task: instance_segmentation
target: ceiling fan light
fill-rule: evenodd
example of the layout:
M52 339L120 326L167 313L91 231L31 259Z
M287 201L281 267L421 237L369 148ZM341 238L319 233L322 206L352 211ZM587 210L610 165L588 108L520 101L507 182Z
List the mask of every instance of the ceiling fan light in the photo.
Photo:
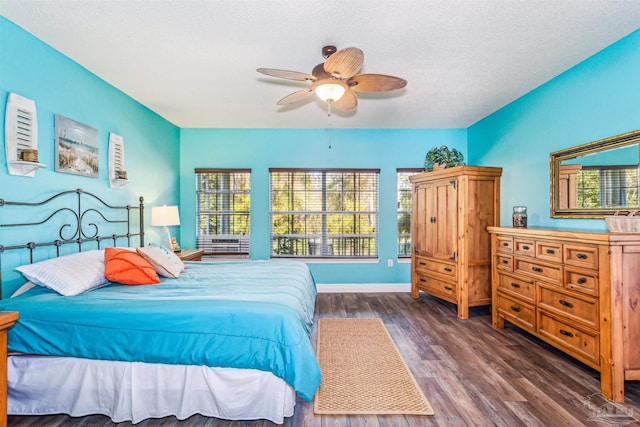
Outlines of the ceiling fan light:
M332 79L324 79L317 81L312 85L312 89L320 99L328 103L332 103L338 101L344 94L348 88L347 84L342 81L338 79L330 78Z

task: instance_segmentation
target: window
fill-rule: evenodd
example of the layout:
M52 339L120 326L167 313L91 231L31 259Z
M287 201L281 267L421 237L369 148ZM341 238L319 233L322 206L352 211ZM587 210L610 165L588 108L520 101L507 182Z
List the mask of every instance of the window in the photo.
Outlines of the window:
M397 242L399 258L411 256L411 224L412 202L412 186L408 178L416 174L423 172L423 169L413 168L404 168L402 169L397 169L397 218L398 238Z
M196 218L197 247L204 250L204 256L214 256L218 255L249 257L250 229L250 170L242 169L195 169L197 201Z
M379 170L365 170L323 169L319 170L297 169L270 169L271 199L271 257L377 258L378 190L378 182Z
M638 206L639 178L638 167L592 167L586 166L577 174L578 207L585 208L617 207L632 206Z

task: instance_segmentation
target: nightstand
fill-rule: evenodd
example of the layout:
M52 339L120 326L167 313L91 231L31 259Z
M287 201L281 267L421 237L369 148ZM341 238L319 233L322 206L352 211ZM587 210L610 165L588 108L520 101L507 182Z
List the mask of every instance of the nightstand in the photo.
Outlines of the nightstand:
M184 249L180 251L175 253L182 261L201 261L204 251L203 249Z
M7 343L7 331L17 320L19 316L17 312L0 312L0 426L7 426Z

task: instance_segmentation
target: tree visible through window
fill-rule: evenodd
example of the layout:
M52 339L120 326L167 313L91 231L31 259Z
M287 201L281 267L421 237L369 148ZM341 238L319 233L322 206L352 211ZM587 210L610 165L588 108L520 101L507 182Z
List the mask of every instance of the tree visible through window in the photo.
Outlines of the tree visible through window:
M397 169L397 218L398 236L397 245L398 257L411 257L411 224L412 202L412 187L408 177L424 171L421 169L413 168Z
M196 229L198 248L205 249L205 255L234 255L244 257L249 257L250 227L250 170L240 169L195 169L196 181L197 204L196 215Z
M271 257L349 257L364 258L377 257L378 226L378 182L379 170L338 170L334 169L318 170L284 169L270 169L271 199Z

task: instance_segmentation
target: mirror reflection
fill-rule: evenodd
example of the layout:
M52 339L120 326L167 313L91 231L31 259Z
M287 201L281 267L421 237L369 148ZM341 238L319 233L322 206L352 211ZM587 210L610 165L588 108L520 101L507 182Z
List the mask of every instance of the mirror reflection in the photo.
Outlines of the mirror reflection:
M551 217L600 217L613 214L618 211L631 211L640 209L639 199L639 186L640 130L614 137L551 153Z

